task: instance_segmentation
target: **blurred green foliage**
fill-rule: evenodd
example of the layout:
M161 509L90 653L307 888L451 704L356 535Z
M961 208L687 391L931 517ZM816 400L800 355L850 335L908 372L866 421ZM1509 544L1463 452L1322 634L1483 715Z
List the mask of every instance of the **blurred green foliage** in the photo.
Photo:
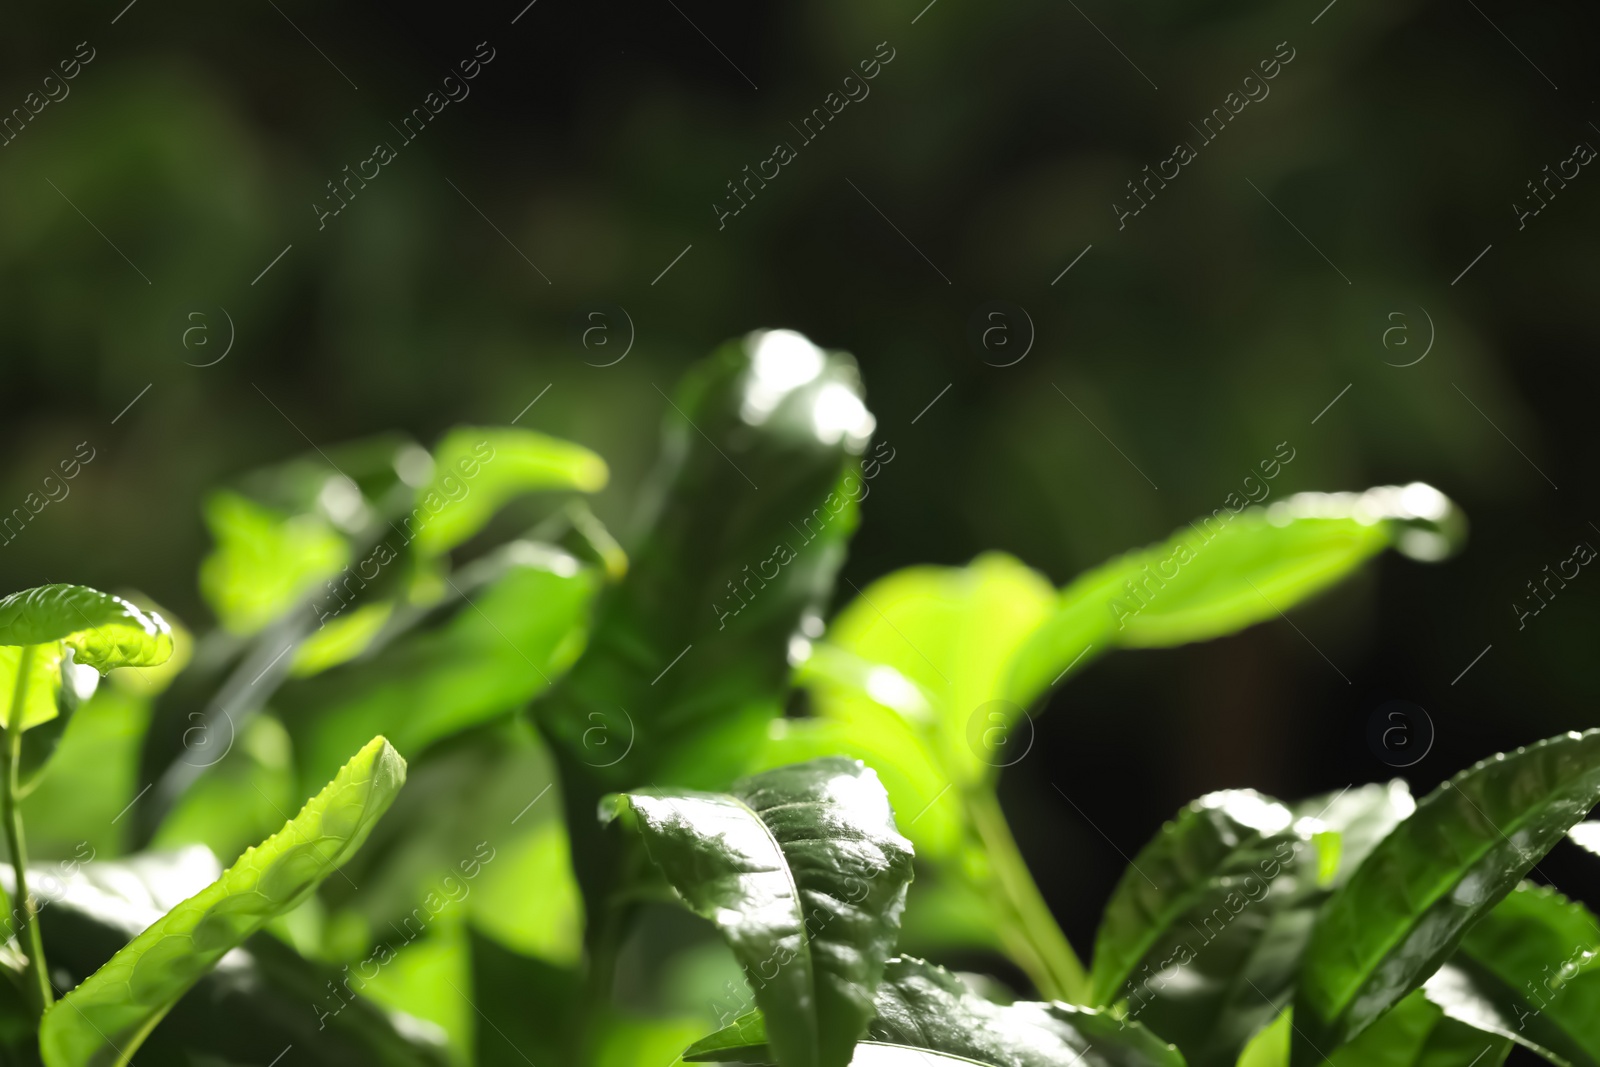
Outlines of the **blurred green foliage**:
M453 816L431 811L415 852L379 831L359 858L399 900L337 901L292 917L297 947L333 966L359 961L383 924L402 920L428 873L472 855L474 803L515 818L565 761L605 763L623 741L622 720L592 720L572 691L564 750L502 720L580 661L593 613L657 509L648 475L673 383L711 339L778 323L857 352L892 465L873 481L840 590L926 560L935 586L1004 585L1008 605L968 640L984 678L1015 629L1035 635L1013 702L1055 678L1080 630L1032 631L1097 564L1213 509L1284 440L1297 454L1273 493L1427 479L1472 512L1474 548L1440 568L1389 567L1310 608L1300 623L1350 686L1289 628L1269 625L1191 652L1106 659L1038 719L1038 753L999 784L1017 846L1072 941L1083 943L1132 843L1193 795L1250 784L1295 797L1384 773L1362 734L1372 708L1395 694L1429 705L1441 725L1433 757L1410 773L1429 783L1483 753L1592 722L1587 658L1600 618L1581 594L1524 634L1504 606L1584 531L1593 264L1581 235L1596 209L1579 188L1522 231L1504 208L1585 130L1587 12L1399 5L1065 8L1033 1L1003 8L829 2L775 10L596 4L487 11L155 8L28 10L0 45L13 106L86 39L96 56L0 155L0 517L23 513L0 537L0 590L67 580L143 590L198 638L189 667L151 707L164 668L102 685L61 740L53 771L21 805L37 858L204 841L226 862L281 824L405 700L427 710L390 728L397 747L437 752L439 791L467 795ZM591 828L587 812L553 811L554 792L522 813L470 900L515 870L549 888L549 917L471 903L472 922L419 941L480 1005L504 987L559 988L577 957L584 905L568 868L566 822ZM418 504L417 457L463 424L503 428L512 420L575 443L563 484L594 492L594 516L531 493L466 535L435 525L358 590L345 582ZM1002 948L981 903L993 873L961 853L966 820L946 801L917 812L942 786L897 724L884 780L934 872L917 883L906 936L928 954ZM323 230L309 205L483 38L500 53L460 101ZM853 603L798 672L817 717L782 720L793 754L829 755L833 720L887 719L864 665L830 646L873 614ZM1297 58L1203 156L1121 231L1112 204L1281 40ZM819 139L720 231L712 204L881 40L897 55ZM469 1046L521 1063L480 1019L385 972L387 1002L437 1022L459 1058ZM969 341L974 313L998 297L1026 307L1038 337L1027 359L996 368ZM675 623L647 631L658 666L718 620L710 601L676 647ZM892 666L939 715L958 720L918 658ZM612 1026L614 1063L661 1038L636 1020ZM659 767L673 782L709 784L731 770L693 760ZM774 683L744 724L764 722L783 698L777 657L760 668ZM973 758L950 725L931 750L959 767ZM584 347L587 314L604 305L609 346ZM592 767L592 792L647 783ZM1339 561L1376 547L1370 528L1332 550ZM1132 779L1143 787L1115 804L1091 800ZM771 558L765 546L724 560L736 570ZM712 952L707 988L738 975ZM602 490L585 455L605 455L612 477ZM276 489L238 476L269 463ZM554 465L517 466L528 489ZM1050 787L1070 767L1071 807ZM1437 1020L1406 1000L1419 1029Z

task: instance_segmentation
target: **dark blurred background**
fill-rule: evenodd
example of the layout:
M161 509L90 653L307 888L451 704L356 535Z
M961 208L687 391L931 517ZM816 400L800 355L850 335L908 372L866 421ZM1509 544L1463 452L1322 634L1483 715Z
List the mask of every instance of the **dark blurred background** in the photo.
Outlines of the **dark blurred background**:
M626 532L675 378L716 343L755 327L787 325L860 358L880 432L897 456L873 485L845 575L858 584L910 562L960 563L991 547L1012 552L1058 581L1219 505L1283 441L1295 451L1272 493L1426 480L1461 503L1473 523L1467 551L1436 567L1393 557L1285 622L1204 646L1107 658L1055 697L1030 758L1006 773L1003 795L1030 863L1081 950L1123 861L1183 802L1211 788L1250 785L1290 798L1396 774L1368 742L1369 719L1391 699L1423 707L1437 736L1405 774L1419 793L1479 757L1564 730L1593 726L1599 579L1582 574L1520 630L1513 603L1582 541L1600 545L1592 488L1598 175L1527 189L1600 138L1593 72L1596 14L1575 4L1524 6L1499 1L1246 3L840 0L781 6L663 0L364 6L111 0L10 6L0 47L0 115L19 107L0 153L0 513L9 513L85 441L93 457L58 499L0 548L0 589L64 580L146 592L194 628L208 623L194 577L207 543L197 506L206 487L253 466L393 427L430 443L455 423L524 424L594 447L613 465L597 512ZM1204 148L1197 125L1266 60L1294 56ZM893 55L811 143L794 129L865 60ZM489 61L409 144L395 128L474 55ZM1199 151L1136 217L1130 188L1181 142ZM727 183L759 167L781 141L797 152L736 216ZM396 154L334 217L327 184L357 169L382 141ZM1564 847L1542 868L1580 892L1596 861Z

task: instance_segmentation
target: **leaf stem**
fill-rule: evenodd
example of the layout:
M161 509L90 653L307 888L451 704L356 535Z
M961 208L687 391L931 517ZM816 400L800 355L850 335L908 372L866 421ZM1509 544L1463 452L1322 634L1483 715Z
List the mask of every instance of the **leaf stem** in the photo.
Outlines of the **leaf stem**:
M24 990L36 1018L41 1017L54 1000L53 991L49 981L35 902L27 887L26 874L27 857L22 821L17 805L19 768L21 753L22 722L28 683L36 646L24 645L19 655L15 687L4 731L4 743L0 750L0 814L15 876L15 898L20 904L12 913L20 912L20 927L17 932L19 942L23 944L28 958Z
M1088 985L1085 969L1051 913L1027 867L991 787L982 785L962 791L970 822L988 856L993 882L1003 900L1001 936L1009 955L1026 972L1044 998L1078 1004L1087 1004Z

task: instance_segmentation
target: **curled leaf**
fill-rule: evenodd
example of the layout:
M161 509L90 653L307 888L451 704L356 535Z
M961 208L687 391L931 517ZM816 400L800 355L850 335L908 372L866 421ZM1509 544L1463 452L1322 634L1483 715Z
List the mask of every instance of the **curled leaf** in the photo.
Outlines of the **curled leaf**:
M166 912L47 1012L40 1027L40 1048L46 1067L124 1067L149 1033L191 986L271 919L293 909L357 849L404 783L406 763L382 736L371 741L282 830L247 852L214 883Z
M116 668L154 666L171 657L173 645L170 627L158 614L144 612L124 599L83 586L55 584L22 591L0 599L0 646L40 645L61 642L74 650L76 662L105 673Z

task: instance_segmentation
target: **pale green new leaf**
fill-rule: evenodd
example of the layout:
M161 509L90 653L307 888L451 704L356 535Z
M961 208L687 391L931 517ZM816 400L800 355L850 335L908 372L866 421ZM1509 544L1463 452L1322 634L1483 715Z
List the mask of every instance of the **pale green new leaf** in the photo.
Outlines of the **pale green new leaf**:
M29 795L55 754L69 724L82 704L93 696L98 687L99 675L91 668L79 666L75 661L75 651L68 647L56 658L46 653L62 649L61 645L34 646L33 664L48 663L52 658L56 659L54 675L42 677L30 666L30 679L24 700L23 727L18 766L19 798ZM54 715L42 723L29 715L39 711L35 701L36 694L44 696L53 703ZM22 651L14 648L0 648L0 664L5 661L5 653ZM0 679L5 678L5 668L0 666Z
M319 583L337 574L350 559L350 544L319 511L291 515L270 508L238 493L225 490L212 494L204 504L204 519L217 545L201 562L199 578L201 592L225 629L240 635L254 634L284 614Z
M46 1067L123 1067L159 1021L188 989L226 955L276 916L293 909L358 848L405 781L405 760L380 736L366 745L281 831L246 853L213 884L166 913L48 1011L40 1027L40 1048Z
M853 760L831 758L774 770L736 782L730 795L681 791L640 791L615 799L605 817L629 812L650 856L689 906L716 925L741 963L767 1021L770 1044L783 1067L846 1067L855 1043L874 1014L873 997L896 940L912 865L912 847L897 831L887 797L874 772Z
M545 490L572 490L591 493L604 487L610 474L602 458L586 448L529 430L512 427L478 428L461 426L449 432L434 450L432 478L419 492L413 513L402 521L408 534L415 532L417 549L424 554L439 554L465 541L482 529L502 506L523 493Z
M795 683L807 688L820 715L812 718L777 718L769 724L766 746L756 758L751 770L767 769L826 755L845 755L862 760L878 771L895 810L909 814L914 820L904 831L925 861L949 857L963 842L963 826L957 797L950 795L950 779L930 738L937 725L936 703L943 703L891 665L870 662L830 642L818 642L795 670Z
M1379 843L1346 885L1337 890L1318 920L1300 976L1295 1013L1295 1064L1320 1063L1318 1051L1348 1042L1427 979L1452 954L1465 931L1491 911L1546 852L1600 800L1600 731L1560 736L1480 763L1445 783L1419 803L1416 812Z
M58 641L36 646L0 646L0 728L9 727L14 715L23 730L31 731L42 724L58 718L63 679L64 645ZM24 673L19 690L19 669Z
M1456 506L1431 486L1415 483L1402 487L1379 487L1363 493L1301 493L1263 508L1219 509L1189 525L1164 542L1122 556L1078 577L1063 590L1053 613L1017 653L1009 675L1006 697L1027 707L1071 669L1077 669L1112 647L1166 647L1220 637L1272 618L1349 576L1361 563L1390 546L1422 561L1442 559L1460 544L1465 524Z
M879 714L872 704L895 706L903 716L919 700L927 706L924 724L938 764L961 781L976 781L1007 760L1005 753L987 751L983 744L984 730L977 730L978 745L969 744L969 727L974 717L986 724L991 709L1007 724L1023 711L1021 707L987 707L1003 694L1003 681L1017 649L1051 614L1056 594L1047 580L1012 557L989 552L965 567L918 566L897 571L870 585L831 622L826 641L867 665L858 690L837 684L813 686L818 715L840 721L869 723Z

